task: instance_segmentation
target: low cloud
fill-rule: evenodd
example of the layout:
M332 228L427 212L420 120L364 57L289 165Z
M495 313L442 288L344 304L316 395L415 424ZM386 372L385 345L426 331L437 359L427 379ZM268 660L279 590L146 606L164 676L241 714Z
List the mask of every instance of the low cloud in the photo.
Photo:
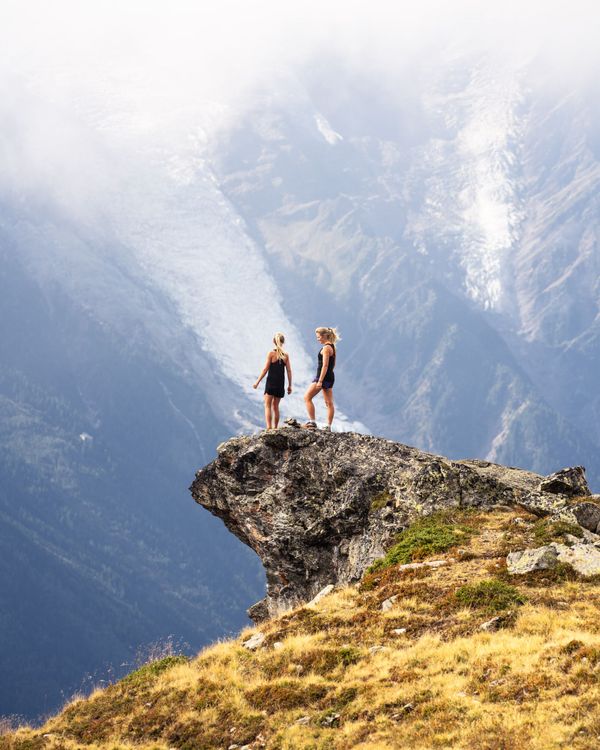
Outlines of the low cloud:
M106 0L94 4L73 0L4 0L0 12L0 94L0 186L52 192L60 203L83 209L113 176L107 174L107 163L118 169L119 153L128 148L121 126L126 119L129 133L160 139L187 139L192 152L206 134L252 102L256 88L272 87L284 93L299 71L316 60L337 60L350 71L359 71L394 96L406 95L393 81L399 75L405 87L412 81L412 96L418 96L419 71L449 64L452 59L485 53L506 65L518 66L537 58L545 77L562 86L584 85L595 77L598 61L596 32L600 11L595 3L579 0L570 3L541 1L483 3L467 1L384 2L342 1L291 3L273 0L249 3L240 1L194 2L187 0ZM334 75L324 66L319 76Z

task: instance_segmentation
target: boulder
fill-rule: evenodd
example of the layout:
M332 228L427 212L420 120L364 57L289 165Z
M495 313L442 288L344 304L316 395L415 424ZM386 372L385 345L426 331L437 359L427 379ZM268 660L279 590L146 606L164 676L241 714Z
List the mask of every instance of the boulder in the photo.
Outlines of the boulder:
M479 627L479 629L484 632L495 632L503 628L513 625L516 619L516 612L510 609L509 611L495 617L483 623Z
M554 568L559 562L571 565L576 572L585 577L600 575L600 549L595 545L583 542L570 546L555 543L535 549L529 549L509 554L507 558L507 568L509 573L516 575L528 573L534 571Z
M323 598L331 593L334 589L334 584L329 584L320 591L318 593L306 606L313 607L320 602Z
M263 646L265 640L265 636L262 632L257 632L242 644L243 647L251 651L256 650Z
M397 567L399 571L409 570L413 570L430 567L435 568L447 565L449 561L444 559L436 560L419 562L402 564Z
M250 607L247 611L249 617L256 623L261 622L269 618L269 612L266 598L263 598Z
M592 532L596 533L600 523L600 506L592 502L585 501L572 506L570 509L580 526Z
M553 545L557 548L558 558L560 562L569 564L581 575L586 577L600 575L600 551L596 546L588 544L578 544L570 547L563 545Z
M565 495L569 497L590 496L591 494L585 476L585 468L580 466L563 469L546 477L540 482L539 489L542 492Z
M507 569L510 574L523 574L538 570L550 569L555 567L558 562L558 553L552 544L538 548L519 551L510 553L507 558Z

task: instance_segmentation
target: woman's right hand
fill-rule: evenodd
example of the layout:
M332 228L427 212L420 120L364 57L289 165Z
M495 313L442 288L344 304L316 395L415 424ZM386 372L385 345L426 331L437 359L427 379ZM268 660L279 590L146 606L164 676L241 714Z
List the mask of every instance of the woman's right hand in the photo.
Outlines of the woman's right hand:
M255 382L252 387L254 388L252 389L257 389L258 387L258 382Z

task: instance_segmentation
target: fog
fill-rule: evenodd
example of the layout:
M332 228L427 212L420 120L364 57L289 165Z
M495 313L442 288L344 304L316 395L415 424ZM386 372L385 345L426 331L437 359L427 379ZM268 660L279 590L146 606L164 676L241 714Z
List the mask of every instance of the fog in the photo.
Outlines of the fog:
M537 59L537 70L561 88L592 85L598 62L597 40L600 16L597 4L581 0L569 3L543 1L482 3L474 2L341 2L203 2L152 0L105 0L101 2L4 0L0 10L0 192L50 195L59 207L77 215L92 212L107 184L118 178L124 146L130 151L131 138L185 144L191 154L199 154L203 141L241 114L253 101L258 87L286 96L311 62L331 88L345 86L335 78L340 65L348 72L346 82L355 70L392 96L419 96L420 74L462 57L484 54L505 67L518 67Z
M116 108L126 97L132 107L153 111L196 97L236 102L258 83L273 80L319 56L341 57L348 66L383 74L421 65L441 50L452 55L484 52L517 65L537 54L561 76L571 76L574 81L593 74L599 58L597 42L600 18L598 5L587 0L570 2L540 1L480 3L463 0L449 3L436 0L409 3L340 1L292 3L269 1L246 3L238 1L202 2L151 0L104 1L95 3L61 0L54 2L4 0L0 14L1 73L4 86L8 77L24 78L36 92L50 97L58 104L72 103L80 97L111 93ZM3 108L10 104L3 96Z

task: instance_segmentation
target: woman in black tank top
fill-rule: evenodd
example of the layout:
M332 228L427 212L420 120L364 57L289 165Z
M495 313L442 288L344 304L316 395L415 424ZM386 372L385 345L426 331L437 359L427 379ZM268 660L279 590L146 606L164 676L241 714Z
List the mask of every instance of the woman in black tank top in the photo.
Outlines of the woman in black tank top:
M285 394L285 372L287 372L288 380L287 394L292 394L292 373L289 355L282 349L285 339L283 333L276 333L272 340L276 348L268 352L264 367L257 381L253 384L253 388L257 389L259 384L265 375L267 375L264 398L266 429L277 428L279 423L279 403Z
M334 370L337 356L336 343L340 338L336 329L329 327L320 327L315 330L317 340L321 346L318 356L316 377L306 391L304 399L309 419L304 426L309 429L316 429L315 414L315 407L312 399L322 390L327 413L327 424L324 429L331 430L335 409L333 397L333 388L335 380Z

